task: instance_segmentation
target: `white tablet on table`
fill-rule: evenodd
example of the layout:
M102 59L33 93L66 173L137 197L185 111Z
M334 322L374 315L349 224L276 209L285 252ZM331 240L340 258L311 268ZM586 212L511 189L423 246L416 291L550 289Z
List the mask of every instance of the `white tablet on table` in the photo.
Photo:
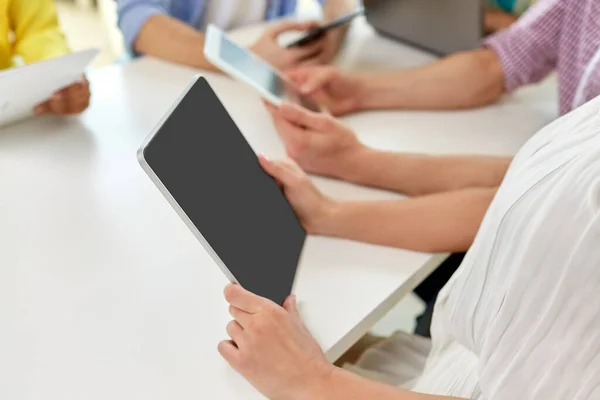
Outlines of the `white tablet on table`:
M298 104L311 111L326 111L323 107L300 92L295 84L284 76L281 72L249 50L239 45L232 40L219 28L211 24L206 30L204 53L207 59L213 64L232 77L248 84L258 90L265 99L272 104L278 106L284 101Z
M34 107L50 98L56 92L68 86L81 79L86 67L98 54L98 49L90 49L43 61L5 70L0 73L0 126L32 116Z

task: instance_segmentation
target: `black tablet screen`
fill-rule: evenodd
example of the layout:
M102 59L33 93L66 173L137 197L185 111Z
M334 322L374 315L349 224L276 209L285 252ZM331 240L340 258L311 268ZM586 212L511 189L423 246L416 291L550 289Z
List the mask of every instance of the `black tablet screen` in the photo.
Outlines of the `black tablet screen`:
M162 125L144 150L145 161L227 268L244 288L281 304L290 293L306 234L292 209L275 181L262 170L255 154L211 88L203 78L199 78Z

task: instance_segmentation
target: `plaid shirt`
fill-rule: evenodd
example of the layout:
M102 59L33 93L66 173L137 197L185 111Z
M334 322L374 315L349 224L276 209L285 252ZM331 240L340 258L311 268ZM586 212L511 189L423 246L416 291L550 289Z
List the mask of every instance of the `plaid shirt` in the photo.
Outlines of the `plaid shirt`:
M600 94L600 0L540 0L527 11L520 20L510 28L497 34L486 40L485 45L497 53L504 69L506 90L511 91L521 86L540 81L556 68L558 73L559 89L560 113L564 114L581 104Z

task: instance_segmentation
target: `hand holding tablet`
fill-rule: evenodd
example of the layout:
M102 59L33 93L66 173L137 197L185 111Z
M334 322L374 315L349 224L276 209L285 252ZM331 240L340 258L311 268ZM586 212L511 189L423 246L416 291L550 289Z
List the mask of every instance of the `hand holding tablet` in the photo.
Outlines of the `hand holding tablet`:
M256 155L204 78L198 78L189 87L142 146L138 153L140 163L156 185L229 279L250 291L280 304L290 295L306 234L294 211L276 182L260 166Z
M81 82L86 66L95 58L99 51L95 49L90 49L43 61L3 71L0 77L0 126L20 120L37 113L50 113L65 114L74 113L85 108L89 99L89 89L86 82ZM80 87L76 86L72 87L77 81L84 84ZM66 94L62 89L68 88ZM42 106L37 110L35 106Z
M297 104L312 111L324 111L324 107L319 104L309 96L301 94L296 84L279 71L250 51L234 42L222 31L214 25L209 25L206 33L204 53L207 59L216 66L234 78L248 84L257 90L270 103L277 106L286 101Z
M89 82L85 76L82 76L80 80L56 92L48 99L34 108L34 113L38 115L48 114L65 115L74 115L83 112L89 105L91 93L90 94Z

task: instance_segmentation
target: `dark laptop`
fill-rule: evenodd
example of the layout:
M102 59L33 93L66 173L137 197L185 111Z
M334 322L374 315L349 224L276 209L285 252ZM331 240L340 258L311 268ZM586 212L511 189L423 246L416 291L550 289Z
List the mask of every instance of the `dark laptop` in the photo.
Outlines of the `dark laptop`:
M474 49L480 46L484 35L483 22L483 7L482 0L363 0L367 20L375 29L380 34L442 56L461 51Z

